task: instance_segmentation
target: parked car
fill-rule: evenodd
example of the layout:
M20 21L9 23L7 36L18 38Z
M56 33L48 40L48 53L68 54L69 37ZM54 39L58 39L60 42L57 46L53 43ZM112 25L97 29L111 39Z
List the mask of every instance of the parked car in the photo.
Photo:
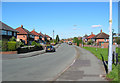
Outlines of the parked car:
M51 45L46 47L46 52L55 52L56 51L54 47Z

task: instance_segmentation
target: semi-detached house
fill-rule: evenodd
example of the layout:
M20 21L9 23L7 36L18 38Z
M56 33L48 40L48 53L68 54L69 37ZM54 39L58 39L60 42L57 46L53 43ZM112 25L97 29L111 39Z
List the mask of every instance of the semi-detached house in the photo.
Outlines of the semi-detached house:
M20 25L22 26L15 29L20 32L18 33L17 34L17 39L19 39L23 41L25 45L26 44L29 45L33 42L31 41L34 41L34 34L30 33L28 30L23 27L23 25Z

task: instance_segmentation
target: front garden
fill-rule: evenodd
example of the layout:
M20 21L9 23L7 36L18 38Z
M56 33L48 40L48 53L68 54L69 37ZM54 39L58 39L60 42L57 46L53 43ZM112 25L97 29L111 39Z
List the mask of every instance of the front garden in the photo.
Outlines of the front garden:
M42 50L43 48L43 46L38 43L34 41L30 44L32 45L24 45L24 43L20 41L16 41L16 40L13 36L9 41L5 39L1 40L0 43L0 47L1 47L0 51L3 52L14 51L18 51L18 53L24 53L33 51Z

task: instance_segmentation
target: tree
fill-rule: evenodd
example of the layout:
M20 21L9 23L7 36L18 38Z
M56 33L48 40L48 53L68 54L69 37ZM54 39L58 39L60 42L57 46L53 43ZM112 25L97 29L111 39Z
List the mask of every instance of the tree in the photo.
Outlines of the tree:
M78 39L79 38L75 37L73 39L73 43L77 43Z
M117 44L120 44L120 37L116 37L116 40L115 40Z
M58 34L56 37L56 42L58 43L60 40Z

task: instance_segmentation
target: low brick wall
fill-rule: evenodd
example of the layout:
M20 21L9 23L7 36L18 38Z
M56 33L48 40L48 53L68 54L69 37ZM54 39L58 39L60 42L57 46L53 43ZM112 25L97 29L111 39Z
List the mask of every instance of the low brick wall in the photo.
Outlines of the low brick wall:
M90 47L101 48L101 46L97 46L89 45L84 45L84 47Z
M5 52L0 52L0 54L17 54L17 51L7 51Z

